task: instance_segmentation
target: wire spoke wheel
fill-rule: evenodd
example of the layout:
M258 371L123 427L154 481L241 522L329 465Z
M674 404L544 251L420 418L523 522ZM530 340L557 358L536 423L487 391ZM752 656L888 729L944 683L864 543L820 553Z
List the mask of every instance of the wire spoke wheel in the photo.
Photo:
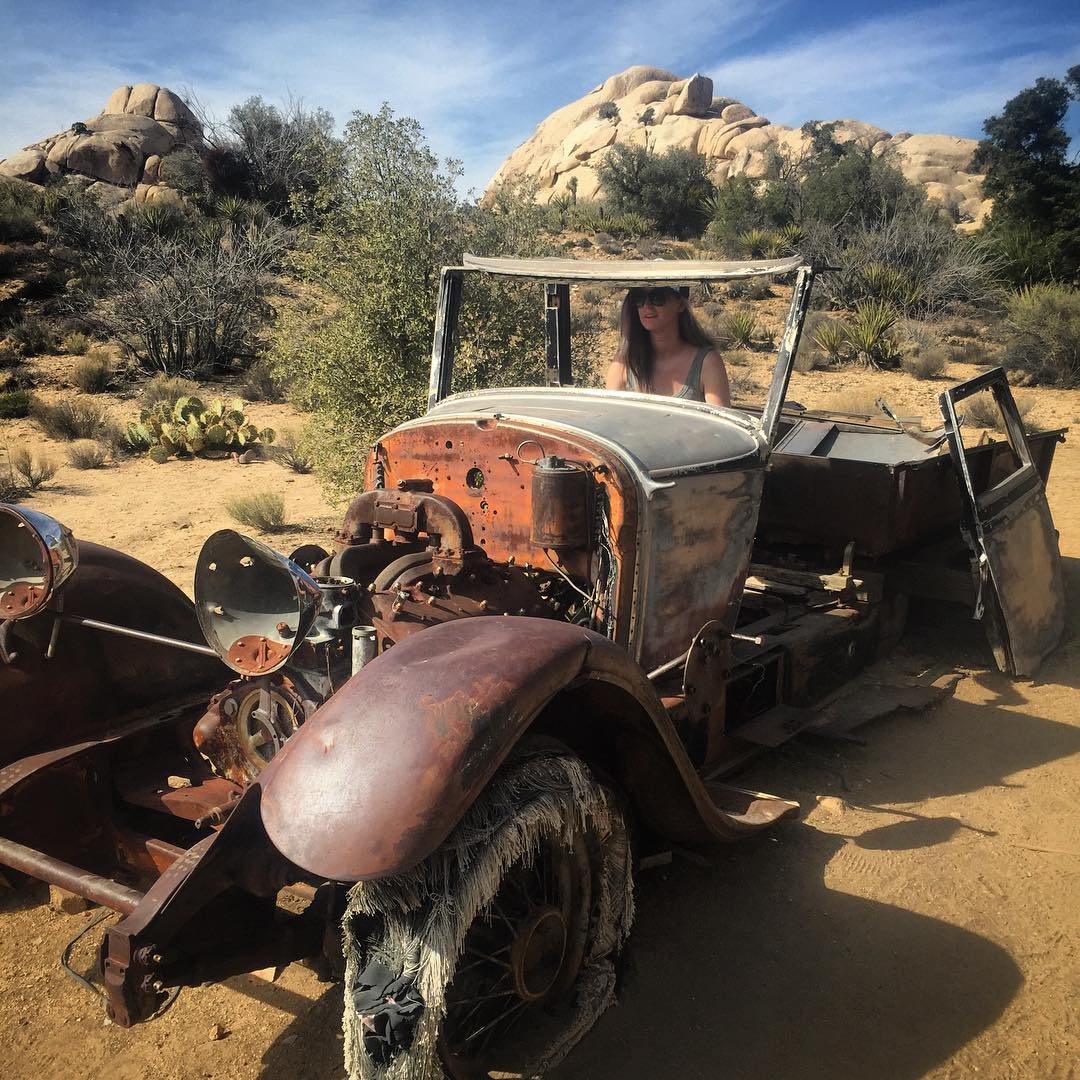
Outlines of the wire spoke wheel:
M344 922L346 959L345 1059L351 1080L438 1080L485 1080L492 1077L539 1076L559 1062L614 999L616 957L633 918L631 860L626 827L613 793L598 784L582 761L563 749L544 744L540 749L524 748L499 771L447 840L424 862L399 877L358 883L352 890Z
M550 1040L564 1021L571 989L581 969L588 934L592 895L592 862L585 839L579 832L568 849L560 839L545 839L532 863L517 862L505 877L489 907L475 919L467 934L462 955L446 997L446 1013L440 1033L440 1056L453 1080L473 1080L497 1072L511 1075L522 1070Z

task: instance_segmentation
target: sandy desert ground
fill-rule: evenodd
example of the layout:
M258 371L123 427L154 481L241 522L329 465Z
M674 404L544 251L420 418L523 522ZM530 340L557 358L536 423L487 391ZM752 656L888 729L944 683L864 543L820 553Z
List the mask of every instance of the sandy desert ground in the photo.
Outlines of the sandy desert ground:
M723 850L705 866L679 860L639 877L639 911L620 1000L557 1072L559 1078L790 1078L794 1080L956 1080L973 1076L1059 1080L1080 1075L1076 1003L1080 998L1080 755L1080 605L1074 603L1065 641L1034 681L1013 682L995 672L973 627L924 624L908 636L895 661L913 674L945 656L966 674L953 697L931 710L876 722L861 731L865 745L799 740L759 761L739 782L799 799L805 816L759 841ZM11 1080L59 1076L104 1080L335 1078L341 1076L340 991L295 966L273 983L253 976L183 993L162 1019L128 1032L105 1023L100 1003L65 977L57 962L62 947L94 913L68 916L50 910L43 887L0 892L0 1074ZM121 548L159 568L186 590L202 538L230 522L222 506L227 497L255 486L283 493L295 529L271 541L283 549L332 529L341 510L325 502L313 477L292 475L272 464L134 461L93 473L64 468L32 504L61 517L80 536ZM897 411L933 415L937 392L976 369L953 363L945 380L918 382L903 374L844 371L794 375L790 396L810 405L842 391L884 395ZM1080 596L1080 438L1060 446L1049 490L1071 597ZM1031 418L1045 428L1080 419L1080 392L1037 390ZM28 422L0 422L0 444L41 440ZM288 406L255 405L257 423L289 424ZM767 361L755 355L744 374L763 384ZM76 956L89 965L91 934ZM119 416L132 405L111 401Z

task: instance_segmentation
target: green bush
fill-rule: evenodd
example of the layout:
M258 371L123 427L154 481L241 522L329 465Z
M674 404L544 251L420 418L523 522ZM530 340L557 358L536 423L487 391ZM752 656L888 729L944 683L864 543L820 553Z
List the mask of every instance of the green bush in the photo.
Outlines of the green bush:
M1080 386L1080 290L1058 283L1036 283L1008 297L1006 302L1008 323L1013 333L1006 347L1006 362L1010 367L1021 369L1038 382L1065 387Z
M72 370L71 381L76 388L86 393L102 393L108 391L113 378L113 368L108 355L102 350L96 349L78 361Z
M613 101L605 101L598 106L597 115L600 119L618 121L620 113L618 107Z
M19 419L27 417L30 413L34 400L31 394L25 390L18 389L0 392L0 419Z
M107 425L108 421L104 410L94 402L75 398L63 398L52 404L37 399L32 406L31 415L38 427L49 437L63 441L97 438Z
M708 165L703 157L681 148L672 148L659 155L643 147L616 144L597 168L602 190L616 213L637 213L652 220L662 233L683 238L700 234L707 223L706 200L716 191L708 175Z
M832 360L837 360L842 356L847 342L846 326L840 319L823 319L812 329L811 340L813 344Z
M40 196L34 191L26 189L21 185L0 179L0 242L28 242L38 239L40 235L38 221L41 211Z
M96 469L104 466L107 460L108 452L103 445L93 440L77 440L68 447L67 454L69 463L75 468L82 470Z
M264 492L235 498L226 502L226 509L230 516L239 524L265 532L274 532L285 528L284 499L279 495Z

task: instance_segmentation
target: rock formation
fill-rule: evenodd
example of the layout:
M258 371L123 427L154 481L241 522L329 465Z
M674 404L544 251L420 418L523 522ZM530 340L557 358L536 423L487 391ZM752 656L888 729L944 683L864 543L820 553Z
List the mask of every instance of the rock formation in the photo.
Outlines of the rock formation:
M32 183L42 183L50 176L68 176L105 200L119 202L134 196L137 202L179 200L177 193L161 183L161 160L181 147L203 148L203 131L197 118L174 92L151 83L117 87L100 114L17 152L0 163L0 175Z
M582 98L557 110L539 124L530 138L515 150L495 174L491 186L520 177L534 177L539 185L538 199L545 202L573 191L581 200L595 197L599 190L597 166L616 144L645 145L658 153L677 146L702 154L710 163L712 179L720 183L733 176L767 177L778 152L797 156L809 143L800 130L770 122L742 102L713 95L712 81L698 73L687 79L654 67L636 66L611 77ZM906 178L924 186L929 197L947 205L963 228L976 228L991 208L981 191L982 176L967 171L977 141L948 135L893 133L856 120L836 121L835 137L842 141L854 140L880 154L891 150Z

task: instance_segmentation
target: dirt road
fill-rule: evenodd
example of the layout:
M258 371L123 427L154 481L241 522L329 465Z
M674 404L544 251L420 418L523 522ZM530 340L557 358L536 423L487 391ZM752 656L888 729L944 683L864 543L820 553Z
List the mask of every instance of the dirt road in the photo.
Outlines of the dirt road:
M706 867L681 861L641 876L638 915L621 999L557 1072L559 1078L795 1078L799 1080L956 1080L973 1076L1059 1080L1077 1076L1080 918L1080 604L1074 602L1067 639L1035 682L1012 682L993 672L977 634L963 623L925 626L922 654L902 652L898 662L917 672L942 656L961 660L967 672L954 697L931 711L877 722L861 731L866 745L798 741L758 762L740 783L798 798L808 813L766 840L724 850ZM128 1032L105 1024L100 1003L65 977L57 963L63 944L93 916L54 914L40 889L0 893L0 1074L8 1080L36 1078L291 1080L340 1077L339 990L322 986L305 969L291 968L275 983L247 976L217 987L185 991L163 1019ZM1075 441L1059 450L1050 489L1071 595L1080 598L1080 450ZM75 955L88 968L89 944ZM175 513L192 513L177 494Z

